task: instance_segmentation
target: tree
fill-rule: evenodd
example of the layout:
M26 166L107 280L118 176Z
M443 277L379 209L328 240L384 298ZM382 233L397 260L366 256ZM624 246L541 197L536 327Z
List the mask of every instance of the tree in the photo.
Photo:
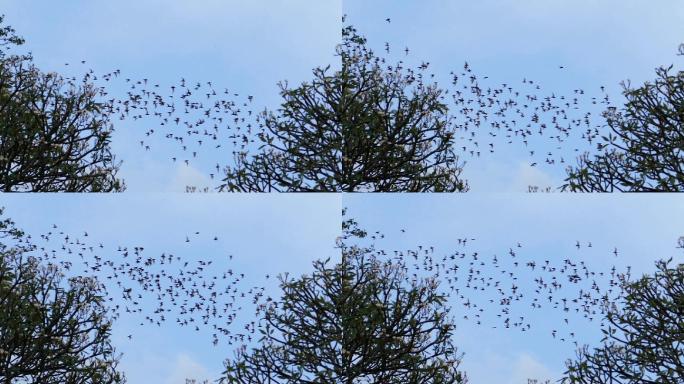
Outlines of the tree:
M603 114L611 131L598 146L601 153L591 158L587 152L579 158L577 167L567 167L567 177L561 189L578 192L647 191L684 191L684 71L680 71L676 74L670 74L671 67L656 69L658 77L654 83L646 82L642 87L633 89L623 83L624 91L627 102L622 112L610 108Z
M341 68L331 73L330 66L313 69L314 80L291 90L285 82L280 84L283 102L277 113L263 111L258 124L264 129L258 136L262 143L259 154L251 155L246 151L236 153L234 167L227 167L224 183L219 189L231 191L466 191L468 187L465 181L459 178L462 168L454 151L454 135L448 109L443 100L445 93L434 84L424 85L422 71L428 67L426 63L417 70L405 69L400 62L394 67L388 66L366 46L366 40L351 26L345 26L337 53L341 60Z
M568 361L566 375L562 382L572 383L684 383L684 320L684 263L670 268L670 260L657 262L657 270L653 276L645 276L633 282L624 282L624 301L620 309L615 305L611 306L606 316L609 326L604 331L603 346L590 351L586 346L579 351L576 361Z
M125 383L123 375L115 370L119 361L109 340L111 323L106 314L100 287L95 279L86 277L69 278L66 288L60 268L53 264L41 265L37 259L27 254L32 248L28 246L7 246L4 241L21 240L23 233L15 228L8 218L0 222L0 330L0 383L11 383L74 383Z
M224 382L242 383L466 383L466 376L457 370L462 357L450 340L455 326L448 317L448 310L444 307L445 297L437 292L438 284L434 279L408 281L406 267L400 262L380 261L372 254L370 249L346 245L344 237L339 240L342 253L342 261L331 266L328 260L314 262L315 271L296 280L281 277L282 301L273 304L266 310L261 323L261 345L247 353L246 348L239 350L235 359L227 361ZM345 221L345 234L352 238L366 233L357 229L353 220Z
M24 43L23 39L15 34L15 30L9 26L0 27L0 48L5 48L5 47L13 45L20 45ZM5 55L4 50L0 49L0 58L3 58ZM0 26L4 19L4 15L0 15Z
M88 81L88 74L80 84L72 80L66 80L56 73L43 73L36 68L29 55L8 55L5 51L6 47L23 44L23 40L16 36L12 27L0 28L0 191L29 191L40 192L59 191L82 192L120 191L125 188L124 183L115 177L121 164L116 162L109 145L113 128L108 117L108 104L96 101L100 91ZM0 26L4 18L0 17Z

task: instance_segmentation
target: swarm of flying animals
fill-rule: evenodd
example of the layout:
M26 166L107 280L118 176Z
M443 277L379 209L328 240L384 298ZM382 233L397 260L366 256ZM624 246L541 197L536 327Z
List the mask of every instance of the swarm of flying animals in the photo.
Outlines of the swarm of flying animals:
M379 245L386 240L383 233L376 231L369 236L369 245L355 238L369 253L407 268L411 279L432 278L439 282L460 321L474 323L480 326L529 332L535 326L534 313L559 312L564 321L545 333L562 342L579 343L572 325L581 320L603 323L606 309L618 301L623 293L621 287L632 278L630 266L623 271L614 266L607 269L592 269L591 263L581 258L581 250L594 247L590 241L578 241L569 245L570 255L528 255L520 241L498 254L485 254L474 249L477 239L472 237L454 238L454 250L441 254L432 246L419 245L411 249L393 250ZM260 316L269 308L278 305L278 299L266 295L264 286L245 284L245 274L231 268L233 256L229 255L207 259L167 252L152 256L143 246L123 246L109 247L93 241L86 231L76 237L55 225L35 239L30 234L20 240L20 245L34 249L33 255L44 263L59 265L69 275L94 277L102 284L112 319L122 316L138 316L141 326L158 326L170 322L199 331L211 330L213 344L224 343L242 349L254 342ZM218 236L204 236L199 232L191 232L179 242L218 241ZM606 251L609 257L619 257L618 248Z
M124 246L108 247L103 244L90 242L87 231L78 237L67 233L55 225L35 239L29 235L21 240L22 245L34 249L33 256L47 265L53 264L61 267L67 276L93 276L102 284L111 317L115 320L123 315L139 317L140 326L159 326L169 321L183 327L189 327L197 331L209 329L212 333L212 342L216 345L220 342L239 346L252 341L256 324L253 317L244 317L245 310L254 309L257 317L273 299L265 295L263 286L248 286L245 282L245 274L231 267L233 255L203 259L189 255L183 256L165 251L159 255L150 255L143 246ZM184 242L217 241L218 235L203 239L198 231L185 236ZM236 324L243 325L236 330Z
M394 250L379 246L386 236L378 230L370 235L366 249L380 259L392 260L406 266L414 280L426 277L435 277L441 284L459 320L493 328L516 329L527 333L534 327L534 320L528 319L536 313L546 316L553 312L560 313L563 322L552 329L546 330L546 334L562 342L571 342L578 346L577 328L572 326L580 321L597 322L604 326L606 310L612 307L624 294L622 287L631 280L631 267L620 269L614 265L608 268L592 268L590 260L582 258L582 251L592 249L591 241L578 241L568 247L569 251L565 256L526 254L524 246L518 242L499 254L485 254L473 249L476 238L464 237L454 239L456 251L438 254L433 246L418 246L412 249ZM616 246L605 252L607 257L616 258L619 254Z
M604 85L599 87L601 92L593 95L582 89L574 89L571 94L565 95L555 92L544 95L540 84L526 77L519 83L511 81L496 83L487 76L478 75L467 61L460 70L453 70L449 73L448 84L438 84L433 73L428 73L430 62L424 62L413 68L400 59L391 65L387 57L379 56L365 46L346 48L357 52L354 57L367 57L386 74L401 77L414 87L436 86L443 90L440 98L449 108L449 125L455 134L454 146L462 157L478 158L493 153L499 145L516 143L529 159L531 167L541 163L564 167L582 152L595 149L601 151L606 145L599 142L606 120L592 111L598 107L604 110L612 106ZM212 165L203 171L213 180L220 180L229 161L240 153L257 152L274 138L264 128L265 107L257 113L252 95L243 96L211 81L186 80L183 76L176 84L162 85L148 78L138 79L123 75L119 69L99 76L89 69L81 82L97 84L104 106L116 120L140 122L136 126L145 127L139 140L141 151L154 150L156 137L162 137L175 143L177 150L167 156L172 162L188 165L210 157ZM588 146L569 148L563 144L567 141L572 143L583 142ZM125 95L110 95L108 89L125 89ZM384 52L389 56L392 47L387 41ZM67 80L73 85L78 85L75 77ZM408 56L409 50L407 46L401 55ZM208 160L201 164L208 166Z

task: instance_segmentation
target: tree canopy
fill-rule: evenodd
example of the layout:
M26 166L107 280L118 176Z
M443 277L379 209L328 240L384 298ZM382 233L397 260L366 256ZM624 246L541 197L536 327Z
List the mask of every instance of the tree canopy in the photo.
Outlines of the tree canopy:
M0 28L0 190L5 192L16 191L49 192L57 191L80 192L120 191L125 188L123 181L116 177L120 166L111 151L110 141L113 128L109 121L107 104L98 101L99 90L90 81L87 74L80 83L53 73L43 73L34 65L30 55L8 55L7 48L24 43L10 26ZM0 26L3 20L0 16Z
M451 340L455 327L445 306L446 297L438 293L438 282L434 279L408 281L405 266L399 261L379 261L368 249L348 244L349 239L340 239L342 261L331 265L328 260L314 262L314 272L297 279L281 277L282 299L269 307L260 324L262 336L259 346L249 351L245 348L239 351L235 359L227 361L224 382L238 383L466 383L466 375L457 370L462 358ZM356 230L352 221L347 221L349 238L364 232Z
M592 157L586 153L578 159L577 167L567 167L567 177L562 189L577 192L613 192L684 191L684 70L671 74L672 66L666 68L661 67L656 70L657 78L653 83L647 82L641 87L633 88L623 82L624 92L627 102L622 111L612 108L603 113L610 131L598 145L600 153Z
M577 359L568 361L564 383L628 383L632 384L647 383L680 383L684 381L684 321L684 264L671 266L671 259L667 261L658 261L656 273L631 282L624 282L624 303L611 305L606 316L609 326L602 330L604 334L603 345L592 350L586 347L578 351Z
M0 222L0 312L0 382L5 383L76 384L125 383L123 375L115 370L119 360L109 341L111 322L107 317L99 285L95 279L86 277L68 278L68 284L63 283L64 276L59 267L53 264L43 265L34 257L30 256L31 247L6 245L5 241L19 240L24 234L15 228L8 218Z
M422 72L427 66L422 66L416 70L404 67L401 63L389 67L366 46L366 40L350 25L343 29L342 42L336 50L341 62L340 68L333 71L330 66L313 69L314 80L291 89L286 83L280 83L283 102L278 112L264 111L260 118L264 131L258 135L262 144L258 153L240 152L235 156L235 166L227 167L222 190L235 191L410 191L418 192L465 191L469 188L460 175L463 167L454 151L454 136L442 90L437 85L424 83Z

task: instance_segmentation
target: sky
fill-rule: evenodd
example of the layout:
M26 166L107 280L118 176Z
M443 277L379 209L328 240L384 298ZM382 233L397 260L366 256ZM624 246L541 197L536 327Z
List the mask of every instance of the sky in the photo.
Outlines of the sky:
M144 254L158 259L162 252L179 256L184 260L213 260L214 273L219 275L228 268L245 275L241 287L266 286L265 294L277 297L279 290L275 279L266 277L288 272L295 276L311 271L313 260L333 258L339 253L334 247L340 228L341 199L339 195L230 195L201 195L143 193L108 195L0 195L0 205L5 207L4 217L9 217L38 243L57 250L61 260L69 256L76 265L79 259L60 250L62 241L56 232L62 231L92 245L104 259L117 260L117 246L144 246ZM191 327L179 327L172 321L157 325L138 325L145 319L143 315L124 313L113 325L112 342L118 352L123 354L119 367L126 374L129 383L185 384L185 378L217 379L223 369L223 360L233 356L234 348L224 343L212 344L211 329L202 328L198 333ZM229 329L239 330L244 321L253 320L253 313L246 304ZM40 241L39 234L55 231L49 242ZM151 300L142 306L149 314L155 308Z
M557 266L562 260L583 261L594 271L608 272L613 265L621 272L629 265L634 278L654 271L654 261L672 256L676 262L684 262L684 253L675 247L678 237L684 235L684 198L674 194L661 195L469 194L371 194L317 194L237 195L207 194L150 194L84 195L0 195L0 206L5 206L5 214L37 242L57 251L58 258L70 257L58 248L62 241L55 233L47 243L38 239L41 233L62 231L94 246L103 245L100 255L115 260L117 246L144 246L144 255L174 254L186 260L213 260L217 273L229 268L246 276L241 287L265 286L267 295L278 298L277 282L264 276L288 272L292 278L311 271L312 260L340 257L334 241L339 236L341 207L373 236L377 230L386 236L375 243L376 248L390 251L434 247L436 259L462 251L466 253L478 252L482 261L497 257L505 264L509 250L514 249L520 261L548 261ZM454 343L465 354L461 368L467 372L471 383L526 383L526 378L557 379L564 369L564 361L574 356L575 345L558 340L573 331L579 344L598 345L599 324L575 315L565 327L563 313L548 306L532 311L524 300L511 306L511 317L524 316L533 326L526 334L517 328L505 329L496 314L499 307L487 303L492 291L465 295L483 309L480 326L454 294L449 299L456 325ZM184 378L213 379L222 371L224 358L232 357L233 348L222 342L213 347L210 330L178 327L171 321L160 327L140 324L143 315L125 314L114 322L112 341L123 357L120 366L131 382L184 383ZM533 273L517 272L517 285L530 297ZM248 304L229 327L238 329L253 316ZM570 296L578 290L568 283L561 293ZM151 301L144 301L143 308L150 312L155 308ZM493 272L491 267L482 267L483 277ZM457 243L463 237L469 240L467 248ZM558 339L551 336L552 329L558 330Z
M660 1L656 7L644 1L596 1L490 0L473 2L440 0L264 0L146 1L122 0L117 2L0 0L6 22L27 40L26 46L41 69L76 76L91 68L101 74L117 69L134 79L147 78L165 88L184 77L193 82L213 81L217 87L253 96L258 106L275 107L279 101L277 82L285 79L294 84L311 78L311 68L335 62L334 49L339 40L343 13L379 54L387 41L392 47L389 57L417 65L425 61L442 81L467 61L477 73L488 76L491 83L519 83L522 78L534 79L546 93L569 94L578 86L595 96L603 84L614 102L620 104L620 82L629 78L635 85L654 78L655 67L672 64L680 68L684 58L675 55L684 37L684 3L673 0ZM190 166L170 162L177 148L162 140L152 143L153 151L146 151L138 144L151 122L115 122L114 151L124 162L120 171L132 195L0 195L0 206L28 233L45 233L53 223L76 236L88 230L90 242L103 244L109 253L120 245L144 245L149 254L166 252L225 261L226 253L234 256L235 269L245 271L246 284L266 284L269 292L278 292L273 280L265 281L263 275L288 271L297 275L310 270L312 260L335 255L334 240L339 234L342 205L367 229L383 231L387 236L377 245L392 250L432 244L440 255L459 249L457 238L475 238L468 247L487 257L503 257L520 242L519 255L530 260L576 258L600 269L631 266L634 273L652 272L654 260L671 256L681 262L683 253L675 248L677 238L684 234L684 199L674 195L531 195L488 192L526 192L528 185L559 186L565 176L561 168L541 164L532 168L526 148L497 142L495 154L468 160L464 174L475 194L465 195L190 195L180 194L188 184L210 185L206 167L226 155L214 149ZM557 312L542 312L531 315L536 324L529 334L492 327L498 319L485 314L482 327L458 318L456 343L465 354L463 365L473 383L526 383L527 378L559 378L565 359L573 356L574 345L553 339L548 331L563 320ZM118 320L112 337L119 351L125 353L121 365L131 383L183 383L184 377L215 378L230 352L226 346L211 347L210 334L172 326L138 327L140 319L129 315ZM573 318L572 324L580 341L595 342L598 336L596 324ZM589 148L577 137L565 148L567 160L573 158L572 147ZM122 83L112 84L112 93L124 94L127 88ZM403 47L410 47L411 55L404 57ZM597 114L602 108L588 107Z
M385 42L390 43L390 52L387 56L393 63L401 59L408 65L419 65L424 62L430 62L429 73L434 73L439 83L448 90L450 71L461 72L465 60L479 77L482 88L506 83L520 89L522 79L534 80L542 89L533 92L537 96L573 95L573 89L584 89L587 102L582 104L581 112L590 111L597 117L604 109L590 103L590 97L602 97L600 86L604 86L614 105L620 106L622 101L620 81L631 80L633 87L655 79L655 67L673 65L681 70L684 58L676 55L679 44L684 43L684 3L674 0L661 1L656 7L647 2L610 0L604 1L487 0L474 2L441 0L410 1L404 0L345 0L342 7L348 21L368 38L368 44L379 54L384 54ZM510 145L502 140L494 141L495 154L482 149L482 157L461 156L467 162L462 176L469 180L472 192L526 192L529 185L559 187L565 177L564 166L545 164L543 154L552 150L558 159L561 152L567 164L574 164L575 149L590 150L595 148L573 134L560 152L546 140L531 141L528 149L519 142ZM489 137L483 133L480 147L485 147ZM534 157L528 154L529 149L537 151ZM406 46L411 50L408 56L403 53ZM603 125L604 121L598 117L597 123Z
M309 79L313 68L333 62L335 45L339 43L341 24L341 1L283 0L210 0L198 2L154 0L148 1L124 0L113 3L73 0L56 2L42 1L0 0L0 11L6 15L5 23L12 26L27 41L23 49L32 52L37 66L45 72L55 71L66 76L81 76L91 68L99 75L120 69L120 81L106 84L111 96L124 98L128 89L123 78L140 79L147 78L169 94L168 87L184 78L190 83L212 81L217 90L226 88L241 95L241 100L251 94L259 110L278 107L280 99L277 82L287 80L293 85ZM170 161L172 156L179 156L180 149L160 136L155 137L148 152L139 144L148 128L161 128L152 120L139 121L114 119L113 152L123 162L119 176L125 179L129 192L185 191L186 185L206 186L214 185L209 176L211 166L217 162L227 165L230 154L204 146L200 157L188 166Z
M392 48L388 58L416 65L427 61L438 82L447 88L448 72L461 69L466 60L477 74L490 78L480 83L492 87L506 82L521 89L520 79L533 79L541 87L535 95L572 95L574 89L586 89L586 101L576 113L593 112L592 123L605 125L600 115L604 107L590 104L590 97L603 97L598 87L603 85L615 106L622 102L620 81L630 80L634 86L655 78L654 67L673 64L680 69L683 58L675 54L684 34L684 4L674 0L663 1L656 7L640 1L494 1L469 2L438 0L415 1L307 0L204 1L200 3L156 0L141 2L126 0L113 3L69 0L64 2L1 0L7 23L23 35L40 69L78 76L90 68L101 74L120 68L122 81L107 85L112 95L122 98L127 90L122 78L147 79L165 89L182 77L193 83L213 81L215 89L226 88L243 96L252 94L257 110L279 106L278 81L286 80L292 85L310 79L312 68L338 63L333 50L340 41L341 15L369 39L368 44L380 55L387 41ZM152 120L136 120L114 121L116 131L111 145L118 159L123 160L120 176L126 180L129 191L183 191L186 185L213 186L217 183L209 178L214 163L230 164L226 149L202 147L188 165L170 159L189 154L159 135L148 140L144 132L159 125ZM482 147L491 142L495 149L494 155L483 149L481 158L462 153L467 165L463 174L474 192L525 192L529 185L558 187L564 182L566 165L573 164L578 153L595 148L581 139L579 130L560 149L543 137L531 138L529 149L518 141L512 144L480 134ZM547 150L567 162L550 165L543 162ZM139 142L146 140L151 149L147 152ZM410 47L411 54L404 58L403 47Z
M540 265L547 259L553 265L561 265L563 260L584 261L590 270L608 272L613 265L622 272L630 265L632 277L655 271L654 261L673 257L675 262L684 262L684 251L676 248L678 238L684 234L684 198L677 194L659 195L608 195L522 194L467 194L461 196L429 194L394 195L384 194L362 195L345 195L343 203L349 216L355 218L371 234L378 230L386 236L376 242L376 248L390 251L434 247L435 260L459 250L468 253L479 252L479 260L491 260L495 255L500 261L509 260L508 253L512 248L520 261L533 261ZM494 289L490 287L487 291L465 295L473 302L482 303L481 325L477 325L473 316L453 294L449 297L456 323L455 344L464 355L462 366L473 383L527 383L526 379L559 379L565 368L564 361L575 356L575 344L559 341L560 337L568 338L569 332L574 332L579 345L597 346L600 339L599 324L580 317L571 317L567 326L563 322L565 312L545 306L533 311L527 301L515 302L510 317L523 316L533 325L529 331L521 332L519 328L505 329L497 315L500 306L488 303ZM529 299L537 274L519 272L517 284ZM570 298L572 291L577 297L577 290L565 280L565 286L561 292ZM483 276L495 276L489 261L485 267L480 267ZM458 239L468 238L467 248L459 245ZM555 339L551 333L555 328L558 332ZM617 258L613 253L616 247L618 251ZM443 276L442 287L447 284Z

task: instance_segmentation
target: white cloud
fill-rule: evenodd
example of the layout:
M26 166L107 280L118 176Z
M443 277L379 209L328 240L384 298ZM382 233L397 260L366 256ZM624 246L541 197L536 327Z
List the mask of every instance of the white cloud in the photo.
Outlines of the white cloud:
M190 356L184 353L180 353L176 357L173 370L164 382L167 384L185 384L185 379L195 379L200 384L204 379L210 381L217 379L212 377L206 368L201 364L192 359Z
M527 384L527 379L537 379L540 384L548 379L552 382L558 378L558 375L534 357L526 352L513 353L509 351L508 353L502 353L492 349L488 351L483 351L470 354L466 353L463 366L461 368L465 370L470 382L475 384L480 383Z
M213 191L212 183L207 176L195 168L189 165L178 165L172 180L167 190L174 192L186 192L186 186L191 186L196 187L200 190L204 188L209 188L209 191Z
M468 181L472 191L477 192L492 192L499 193L503 192L512 193L528 193L528 186L538 186L541 188L550 187L554 190L563 183L559 177L555 177L542 169L539 165L533 167L526 161L503 161L492 159L483 159L480 161L475 161L465 166L463 175Z
M556 181L552 176L542 170L538 167L534 167L526 162L520 162L517 169L517 172L514 178L511 187L511 192L525 192L528 190L528 186L536 186L542 189L550 186L553 190L560 185L560 182Z
M513 367L509 382L511 384L526 384L528 379L535 379L539 380L539 383L543 383L547 379L552 381L556 379L554 373L548 368L529 354L523 353L518 356Z

